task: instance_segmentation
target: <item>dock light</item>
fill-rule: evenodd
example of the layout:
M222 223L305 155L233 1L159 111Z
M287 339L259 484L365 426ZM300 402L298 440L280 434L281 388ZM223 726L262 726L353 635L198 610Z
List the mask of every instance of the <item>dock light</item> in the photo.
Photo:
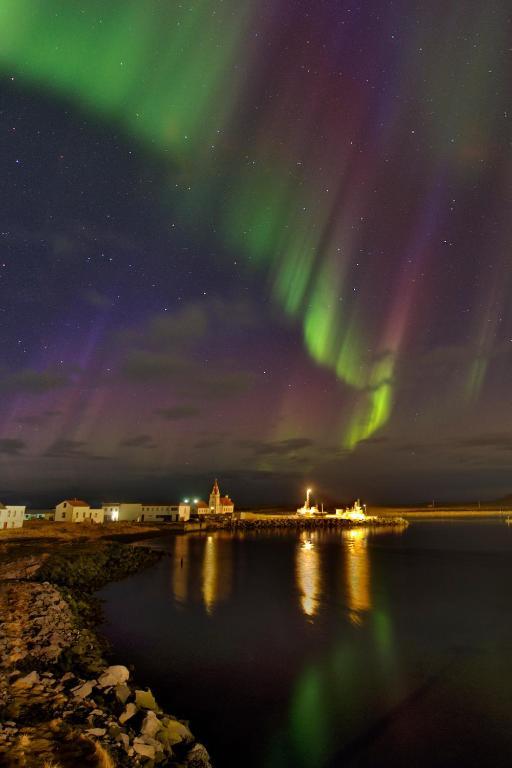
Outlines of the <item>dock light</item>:
M195 498L193 501L194 504L197 504L199 500L200 499Z
M189 503L189 499L187 497L185 500L184 498L184 503L187 503L185 504Z

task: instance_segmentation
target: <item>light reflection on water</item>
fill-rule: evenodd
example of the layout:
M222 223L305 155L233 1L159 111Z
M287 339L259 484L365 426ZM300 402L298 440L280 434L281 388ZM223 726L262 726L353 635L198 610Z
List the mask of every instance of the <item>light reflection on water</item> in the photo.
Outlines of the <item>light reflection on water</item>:
M156 568L104 588L106 632L121 663L134 663L138 679L151 686L167 710L191 720L194 731L206 742L219 768L330 768L335 766L440 765L487 765L478 750L487 750L496 765L512 756L497 724L508 720L512 707L512 690L502 682L512 678L512 617L507 586L512 575L512 530L493 524L453 524L412 524L407 530L363 529L295 534L282 532L235 535L226 532L171 537L159 543L171 552ZM430 760L431 744L443 760Z
M314 536L306 532L302 532L297 544L296 555L296 571L297 587L300 598L300 603L302 610L307 616L312 617L316 614L319 606L318 600L322 587L321 583L320 562L320 553L314 543Z

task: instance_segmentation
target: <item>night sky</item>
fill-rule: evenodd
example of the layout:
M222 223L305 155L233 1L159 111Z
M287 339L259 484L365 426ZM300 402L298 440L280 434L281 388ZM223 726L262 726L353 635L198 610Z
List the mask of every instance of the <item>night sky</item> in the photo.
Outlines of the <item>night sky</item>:
M47 505L73 493L94 503L112 499L168 502L209 492L214 475L239 506L302 502L305 484L315 487L317 501L418 502L496 498L512 492L512 315L510 297L512 230L512 12L506 0L370 0L352 3L339 0L87 0L1 0L0 15L0 501Z

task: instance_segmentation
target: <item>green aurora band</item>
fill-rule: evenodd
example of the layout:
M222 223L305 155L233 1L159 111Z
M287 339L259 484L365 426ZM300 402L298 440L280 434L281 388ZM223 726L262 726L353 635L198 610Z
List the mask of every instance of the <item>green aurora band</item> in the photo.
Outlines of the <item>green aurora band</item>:
M379 324L375 328L353 296L359 233L353 222L363 222L374 205L365 192L383 175L380 157L400 135L399 112L391 113L372 152L363 157L355 148L358 134L370 131L373 118L363 98L341 90L338 110L325 106L325 93L339 86L327 77L311 79L308 72L322 69L323 47L313 45L307 68L297 66L304 54L290 44L282 67L270 74L272 85L281 98L264 103L265 86L258 82L258 65L265 53L254 32L270 38L270 22L253 0L199 0L185 4L133 0L89 1L81 8L64 0L3 0L0 6L0 65L5 73L74 102L103 120L119 124L123 131L168 160L170 169L181 169L189 192L182 205L192 221L206 206L215 212L215 223L226 244L269 275L272 294L287 315L302 325L305 345L314 362L331 370L346 387L350 407L340 416L339 431L343 445L352 448L387 424L394 404L395 377L415 290L408 278L394 297L378 305ZM447 119L431 115L432 166L464 167L464 156L450 138L465 131L471 140L476 130L470 119L480 108L489 111L488 70L500 67L499 51L507 25L488 24L484 7L466 22L471 29L482 30L480 55L473 60L469 78L463 61L457 62L461 78L472 83L471 91L444 90ZM443 77L446 62L451 60L450 39L461 17L450 13L450 22L426 68L413 70L406 50L399 64L409 94L421 87L427 102ZM482 385L491 338L481 332L478 356L468 371L468 398L474 399ZM358 291L368 299L376 276L371 272L359 278ZM247 105L246 92L253 88L264 106L257 115ZM482 142L492 135L492 119L478 126ZM420 44L413 29L408 37L413 48ZM227 194L221 190L222 179L229 181ZM217 210L210 201L220 199Z

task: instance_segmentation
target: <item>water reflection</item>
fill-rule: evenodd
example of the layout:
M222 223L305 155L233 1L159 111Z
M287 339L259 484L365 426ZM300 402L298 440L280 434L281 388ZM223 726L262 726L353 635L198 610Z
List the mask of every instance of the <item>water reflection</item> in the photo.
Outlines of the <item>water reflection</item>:
M319 551L315 544L313 537L304 531L300 537L296 552L296 577L302 611L309 617L313 617L318 611L321 587L320 564L320 556Z
M345 575L346 593L349 610L349 617L352 623L361 624L365 613L371 609L370 574L370 562L368 550L368 540L369 530L365 528L352 528L342 531L342 536L345 547L346 556L345 561Z
M177 535L174 540L173 575L173 590L175 599L181 603L187 602L188 592L189 564L189 548L190 540L187 535Z
M202 570L202 596L207 613L211 615L217 603L227 599L230 595L232 583L232 539L230 535L215 534L207 536L204 542L204 548Z
M232 583L232 537L219 533L215 533L209 536L188 534L174 537L172 572L172 588L174 599L179 603L184 604L190 601L203 603L208 614L211 614L218 603L230 598Z

